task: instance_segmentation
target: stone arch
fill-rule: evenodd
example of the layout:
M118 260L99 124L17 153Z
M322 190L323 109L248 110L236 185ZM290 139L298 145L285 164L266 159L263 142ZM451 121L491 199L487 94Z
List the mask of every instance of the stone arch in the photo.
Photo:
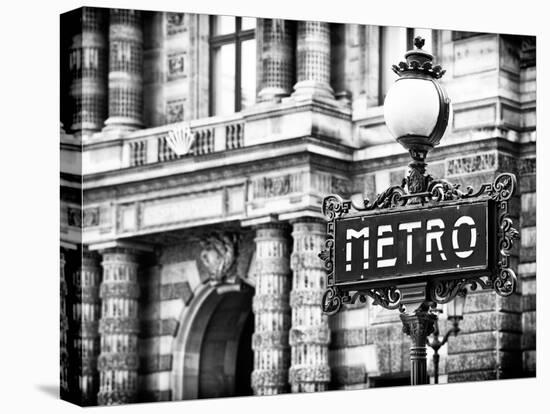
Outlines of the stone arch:
M237 361L240 347L248 345L241 342L251 339L241 337L248 332L252 314L252 303L253 289L244 283L216 285L203 284L195 290L193 299L183 310L179 319L180 323L172 345L173 360L172 364L171 385L173 400L183 400L207 397L223 397L238 394L236 381L237 375Z

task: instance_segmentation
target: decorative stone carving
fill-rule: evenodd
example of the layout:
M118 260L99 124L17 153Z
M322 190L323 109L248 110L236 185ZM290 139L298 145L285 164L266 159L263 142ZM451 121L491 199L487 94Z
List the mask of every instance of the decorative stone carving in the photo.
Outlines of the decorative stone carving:
M292 310L292 327L289 334L289 343L291 347L291 366L289 370L289 380L292 392L313 392L326 390L330 377L330 368L328 362L328 345L330 341L330 332L327 318L319 305L322 301L325 279L325 273L323 263L317 256L318 252L322 250L325 239L325 224L317 220L304 219L294 223L292 235L294 240L291 262L291 267L293 271L293 284L290 302Z
M314 327L294 328L290 331L289 340L289 345L294 346L305 344L322 344L327 345L330 341L330 331L327 326L318 327L314 325Z
M450 176L474 173L495 170L497 162L496 152L489 152L487 153L477 154L469 156L456 158L447 160L446 176Z
M266 332L254 333L252 339L252 348L256 350L270 349L281 348L281 349L288 348L288 333L281 333L277 331L264 331Z
M269 370L254 370L251 377L251 380L254 385L255 389L260 389L264 391L264 393L259 395L268 395L279 394L278 389L282 389L286 388L288 371L285 369L279 370L275 370L271 369Z
M253 198L270 198L282 196L293 193L302 191L303 187L302 173L296 173L292 174L287 174L282 176L270 177L263 177L252 181L253 193Z
M184 24L184 13L166 13L166 24L167 34L170 36L183 32L187 29Z
M289 307L287 294L282 294L279 296L274 296L270 294L266 294L262 295L256 295L253 299L253 309L254 313L266 312L275 311L277 312L282 311L288 311Z
M172 80L184 77L185 76L184 67L185 52L181 52L177 53L172 53L167 56L167 65L168 69L167 76L168 80Z
M213 285L217 285L226 282L234 283L236 278L235 271L235 263L237 254L238 242L237 236L233 234L222 233L212 234L201 240L202 250L200 254L200 258L209 275L209 282Z
M123 404L137 401L137 387L139 360L137 349L139 327L138 306L139 287L137 277L137 257L129 251L113 249L106 251L103 255L103 280L100 290L100 295L102 299L102 312L99 329L101 336L101 352L98 362L98 366L100 373L100 387L98 397L98 405L104 405Z
M195 135L192 131L189 124L183 122L169 131L166 137L166 142L172 151L178 156L183 156L189 154L192 148L195 141Z
M317 392L326 390L326 386L320 383L328 383L330 380L330 367L327 365L321 365L319 366L310 366L292 369L289 372L289 381L291 384L300 383L311 383L312 385L308 391L301 391L304 392Z
M322 302L323 291L307 290L303 290L299 291L292 291L290 295L290 307L308 306L315 306ZM304 261L292 260L291 268L295 269L299 268L298 266L308 267L312 268L312 260ZM293 259L297 257L295 254L292 258ZM316 259L319 261L319 258Z
M166 106L166 122L171 123L180 122L184 120L184 105L185 99L178 99L174 100L167 101Z
M465 156L447 160L446 176L451 176L493 171L508 171L512 172L517 170L517 161L514 157L494 151L484 153Z
M257 228L256 233L256 279L253 309L255 316L255 331L253 337L252 346L254 353L254 369L251 379L252 388L255 395L267 395L283 393L288 390L288 371L289 361L288 330L290 323L290 314L288 302L288 296L290 288L288 243L285 234L285 227L275 224L270 224Z

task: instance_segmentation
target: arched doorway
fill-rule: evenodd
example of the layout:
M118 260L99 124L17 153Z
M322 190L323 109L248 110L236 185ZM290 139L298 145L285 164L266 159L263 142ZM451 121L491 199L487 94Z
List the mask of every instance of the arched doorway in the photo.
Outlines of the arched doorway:
M204 285L198 289L194 298L182 315L180 327L174 343L172 383L172 391L175 400L185 399L210 398L251 395L250 378L253 367L253 354L251 346L254 323L252 308L253 289L245 285L223 285L216 287Z

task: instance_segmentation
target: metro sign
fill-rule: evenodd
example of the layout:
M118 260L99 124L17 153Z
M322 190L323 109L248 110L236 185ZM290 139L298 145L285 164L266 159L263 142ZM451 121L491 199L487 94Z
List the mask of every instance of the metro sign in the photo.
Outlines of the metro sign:
M382 213L347 217L335 220L335 262L334 276L336 285L354 284L358 282L367 283L385 282L389 279L396 280L431 275L439 275L452 272L479 271L487 270L490 266L489 247L489 226L490 207L488 201L442 206L438 206L405 211L386 211Z
M327 235L324 249L319 253L327 273L326 290L322 299L322 310L329 315L337 312L343 304L354 304L357 300L364 301L368 295L374 302L391 310L420 299L429 303L447 303L459 294L463 296L467 290L490 289L502 296L508 296L516 291L517 280L510 258L514 241L520 233L513 227L509 203L515 193L516 179L512 173L501 173L490 183L483 183L477 192L469 186L465 191L445 180L431 180L425 192L407 193L402 186L393 186L377 196L374 203L364 199L364 206L357 205L336 195L329 195L323 199L322 211L327 220Z

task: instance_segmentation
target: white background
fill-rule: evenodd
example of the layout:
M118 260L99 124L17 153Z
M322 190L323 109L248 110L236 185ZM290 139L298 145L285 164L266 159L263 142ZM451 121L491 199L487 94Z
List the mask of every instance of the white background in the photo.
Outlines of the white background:
M0 133L1 200L0 207L0 413L20 412L63 413L80 409L58 399L58 372L59 206L59 91L59 14L81 5L287 18L384 25L398 25L475 31L519 33L537 35L538 191L538 216L537 358L538 379L416 387L407 387L254 398L255 397L133 405L114 408L91 408L107 412L242 412L257 411L263 413L299 412L422 412L514 412L523 411L548 412L544 404L550 393L548 377L548 304L541 306L548 297L548 219L543 206L548 203L541 177L548 177L548 122L543 122L548 94L548 12L540 0L505 1L455 0L446 2L351 0L314 1L284 0L261 0L247 2L243 0L148 0L116 1L35 1L9 0L2 3L0 49L1 90Z

